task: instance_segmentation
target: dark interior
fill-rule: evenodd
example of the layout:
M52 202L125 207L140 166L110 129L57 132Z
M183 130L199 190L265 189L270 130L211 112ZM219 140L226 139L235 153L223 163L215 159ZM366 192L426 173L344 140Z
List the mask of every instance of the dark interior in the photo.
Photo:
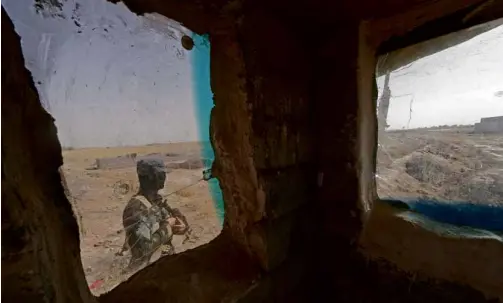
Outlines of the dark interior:
M211 82L215 105L211 115L211 138L216 157L213 170L221 185L225 202L225 221L222 233L208 244L180 254L163 258L142 270L105 295L94 297L88 289L80 259L78 226L64 192L58 170L62 163L61 149L53 119L42 107L30 73L25 67L19 38L9 17L2 8L2 296L6 302L324 302L496 302L503 299L503 244L485 239L446 239L393 216L387 207L378 201L374 179L377 133L375 76L464 41L491 27L490 21L503 17L503 1L479 0L288 1L124 0L125 4L135 13L156 12L178 21L199 34L209 34L211 42ZM459 33L416 47L409 46L454 32ZM393 51L381 65L376 70L377 56Z

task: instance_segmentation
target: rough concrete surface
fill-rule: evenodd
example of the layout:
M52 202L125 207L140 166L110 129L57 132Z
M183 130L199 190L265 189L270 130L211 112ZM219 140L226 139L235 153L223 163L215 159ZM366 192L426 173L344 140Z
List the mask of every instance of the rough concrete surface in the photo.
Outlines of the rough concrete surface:
M479 133L503 133L503 116L498 116L500 117L492 117L482 118L480 122L481 123L476 123L475 126L474 132Z
M499 277L495 271L501 264L501 247L491 242L460 239L453 242L399 220L376 209L368 213L362 204L376 194L373 174L376 148L375 113L371 96L377 47L391 37L395 37L395 47L458 29L468 10L434 26L422 27L418 35L414 29L480 3L476 0L463 2L451 0L399 2L391 0L373 3L361 1L286 3L282 1L150 1L126 0L125 4L136 13L155 11L177 20L198 33L209 33L211 42L211 82L215 104L211 117L211 143L215 150L214 173L222 186L226 216L221 234L209 243L173 256L161 258L97 299L89 291L80 259L78 226L65 195L58 169L63 163L53 120L42 108L22 57L20 42L6 13L2 9L2 128L10 131L2 133L2 298L8 302L204 302L317 302L326 300L344 302L484 302L495 293ZM496 6L471 20L485 20L498 17ZM479 253L495 264L490 267L472 259Z

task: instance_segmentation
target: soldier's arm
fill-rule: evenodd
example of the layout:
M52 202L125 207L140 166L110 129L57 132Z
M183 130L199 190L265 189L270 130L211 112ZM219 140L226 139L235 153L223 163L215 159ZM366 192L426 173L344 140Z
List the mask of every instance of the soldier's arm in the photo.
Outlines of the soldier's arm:
M161 222L159 228L153 233L152 238L152 247L153 249L159 246L160 245L167 243L171 243L172 238L173 236L173 232L170 225L166 222Z
M124 212L124 214L123 219L125 224L124 228L133 227L141 221L145 221L144 220L148 213L148 208L139 200L133 197L128 203Z
M175 229L173 231L176 233L184 233L188 231L189 231L190 227L186 218L179 209L175 208L171 208L167 203L167 200L164 200L162 204L161 204L163 209L169 214L169 217L176 219L174 228L176 228L176 232Z
M160 211L164 217L166 219L173 216L172 209L168 204L166 199L165 199L159 204Z
M130 202L131 211L128 220L131 224L130 225L134 224L138 224L140 222L148 222L153 223L161 221L161 217L159 209L156 205L151 207L142 202L143 201L139 199L133 198Z
M154 205L149 210L149 218L154 221L156 222L160 222L165 220L167 218L166 213L166 211L161 207Z

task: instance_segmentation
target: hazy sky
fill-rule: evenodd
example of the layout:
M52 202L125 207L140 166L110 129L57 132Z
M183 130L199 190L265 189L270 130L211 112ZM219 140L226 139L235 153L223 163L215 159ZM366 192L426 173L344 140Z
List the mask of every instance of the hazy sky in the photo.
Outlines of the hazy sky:
M188 30L176 23L156 15L138 17L121 4L116 5L103 0L67 0L64 9L67 19L44 18L34 13L33 0L3 0L2 4L10 15L21 38L26 62L36 81L43 103L55 118L62 145L76 147L99 146L136 145L160 142L197 140L198 134L195 116L191 53L180 46L180 38L183 33L190 34ZM393 73L390 82L392 94L388 123L394 128L402 128L408 125L410 99L414 98L412 118L409 127L473 123L486 116L503 115L503 98L494 96L497 91L503 91L503 27L499 27L460 45L417 61L405 70ZM77 13L73 13L76 1L82 4ZM383 79L379 78L378 85L382 86ZM72 14L80 25L75 25Z
M198 139L193 93L191 53L181 48L180 39L183 34L191 34L188 30L176 23L157 15L138 17L121 4L115 5L103 0L78 1L82 4L77 21L81 26L76 26L71 18L75 1L69 0L65 5L66 19L43 18L32 10L33 0L6 0L2 2L11 17L22 40L23 50L28 66L37 81L42 82L38 87L45 106L55 118L59 137L63 145L76 147L95 146L139 145L158 142L193 141Z
M495 92L503 90L503 25L491 30L463 43L419 60L415 62L408 68L392 73L390 79L390 87L392 95L388 117L388 123L391 129L408 128L410 102L413 98L412 113L409 128L439 125L472 124L479 121L481 117L487 117L503 115L503 97L496 97ZM384 81L384 77L379 77L378 84L380 94Z

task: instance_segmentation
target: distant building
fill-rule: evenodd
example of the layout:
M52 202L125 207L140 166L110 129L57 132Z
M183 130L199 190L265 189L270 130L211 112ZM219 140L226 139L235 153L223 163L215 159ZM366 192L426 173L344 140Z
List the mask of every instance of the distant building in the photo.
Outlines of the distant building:
M474 132L477 133L503 133L503 116L498 116L496 117L492 117L482 118L480 122L475 124Z

